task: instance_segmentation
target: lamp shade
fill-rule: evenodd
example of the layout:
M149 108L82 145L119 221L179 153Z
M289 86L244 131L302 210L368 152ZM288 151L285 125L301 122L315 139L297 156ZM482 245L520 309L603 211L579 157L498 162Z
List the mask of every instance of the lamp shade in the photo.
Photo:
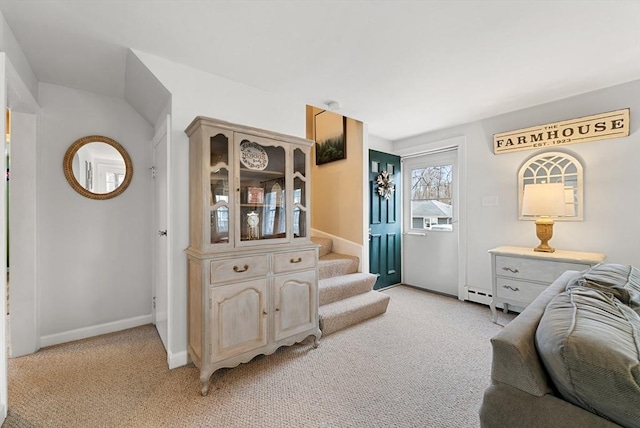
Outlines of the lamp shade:
M524 186L524 192L522 204L522 215L533 216L566 216L566 210L564 183L545 183L543 184L528 184Z

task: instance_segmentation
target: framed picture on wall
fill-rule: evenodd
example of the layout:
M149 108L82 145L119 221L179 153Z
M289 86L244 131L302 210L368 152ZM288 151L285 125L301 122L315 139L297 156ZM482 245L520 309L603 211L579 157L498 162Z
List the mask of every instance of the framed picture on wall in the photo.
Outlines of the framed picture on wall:
M346 117L329 111L324 111L315 115L314 121L315 137L315 153L316 165L318 165L343 159L346 159Z

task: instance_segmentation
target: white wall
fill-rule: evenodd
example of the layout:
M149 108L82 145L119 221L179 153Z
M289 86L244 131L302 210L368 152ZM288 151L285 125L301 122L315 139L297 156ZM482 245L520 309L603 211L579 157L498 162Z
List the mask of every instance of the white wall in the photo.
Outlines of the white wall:
M38 262L37 277L40 303L41 345L44 346L151 322L152 218L151 214L153 186L150 174L152 127L123 100L42 83L39 87L40 116L37 147L37 209ZM132 158L134 173L132 182L128 189L118 197L104 201L88 199L75 192L66 181L62 168L62 160L68 147L77 139L92 134L103 135L114 139L124 146Z
M10 195L9 212L10 248L10 275L11 349L10 356L15 357L35 352L39 347L39 327L36 302L36 272L35 268L37 247L36 226L36 178L37 172L36 161L36 116L32 114L12 112L11 121L11 156L9 190Z
M490 260L487 250L500 245L534 247L538 242L533 221L518 221L517 206L517 172L525 160L541 151L533 150L497 155L493 154L492 142L493 134L548 123L616 110L630 107L631 133L629 137L570 145L557 149L574 154L584 165L585 220L581 222L556 222L551 245L558 249L605 253L609 262L640 266L640 134L637 129L640 118L640 80L468 124L394 142L396 149L405 150L410 147L465 135L467 143L467 211L466 215L468 244L467 285L490 290ZM481 202L483 196L497 196L500 204L496 207L482 207Z
M172 235L170 252L172 261L170 308L170 324L169 353L170 367L187 364L186 341L187 329L186 284L187 278L185 249L189 246L188 235L188 139L184 131L196 116L207 116L231 122L270 130L304 138L306 126L305 104L282 95L270 93L139 51L132 51L171 93L172 132L171 137L171 179L170 187L172 207L169 231Z
M128 51L126 63L124 98L133 108L153 126L161 119L166 117L165 107L170 97L169 93L132 51Z
M369 148L367 149L379 151L386 153L394 153L394 147L393 142L373 135L368 135L368 146L366 145L364 146ZM367 168L366 173L368 177L368 161L366 162ZM365 157L368 159L368 153Z
M29 63L21 48L6 21L3 14L0 11L0 51L5 52L8 58L33 97L33 98L37 98L37 90L38 80L33 72Z

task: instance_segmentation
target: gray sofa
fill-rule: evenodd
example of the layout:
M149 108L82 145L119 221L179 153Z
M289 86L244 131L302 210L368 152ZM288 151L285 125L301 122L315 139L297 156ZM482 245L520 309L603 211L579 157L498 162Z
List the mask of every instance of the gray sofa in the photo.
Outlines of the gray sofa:
M567 271L555 281L519 315L491 340L493 351L491 378L491 384L485 391L480 411L481 427L619 427L615 423L567 400L562 398L550 378L536 346L536 332L549 302L566 289L568 285L585 272ZM618 398L626 401L627 394Z

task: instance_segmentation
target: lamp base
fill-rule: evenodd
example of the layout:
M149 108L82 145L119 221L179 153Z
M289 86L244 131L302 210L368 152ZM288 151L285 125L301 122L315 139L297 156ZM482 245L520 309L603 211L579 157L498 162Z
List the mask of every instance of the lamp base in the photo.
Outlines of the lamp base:
M548 245L548 241L552 238L553 234L553 226L554 222L553 219L540 217L542 218L536 219L536 234L538 238L541 241L539 246L535 247L533 251L540 252L547 252L552 253L556 249Z
M536 246L533 250L537 252L546 252L551 253L555 252L555 248L552 247L548 245L542 245L542 244L537 247Z

